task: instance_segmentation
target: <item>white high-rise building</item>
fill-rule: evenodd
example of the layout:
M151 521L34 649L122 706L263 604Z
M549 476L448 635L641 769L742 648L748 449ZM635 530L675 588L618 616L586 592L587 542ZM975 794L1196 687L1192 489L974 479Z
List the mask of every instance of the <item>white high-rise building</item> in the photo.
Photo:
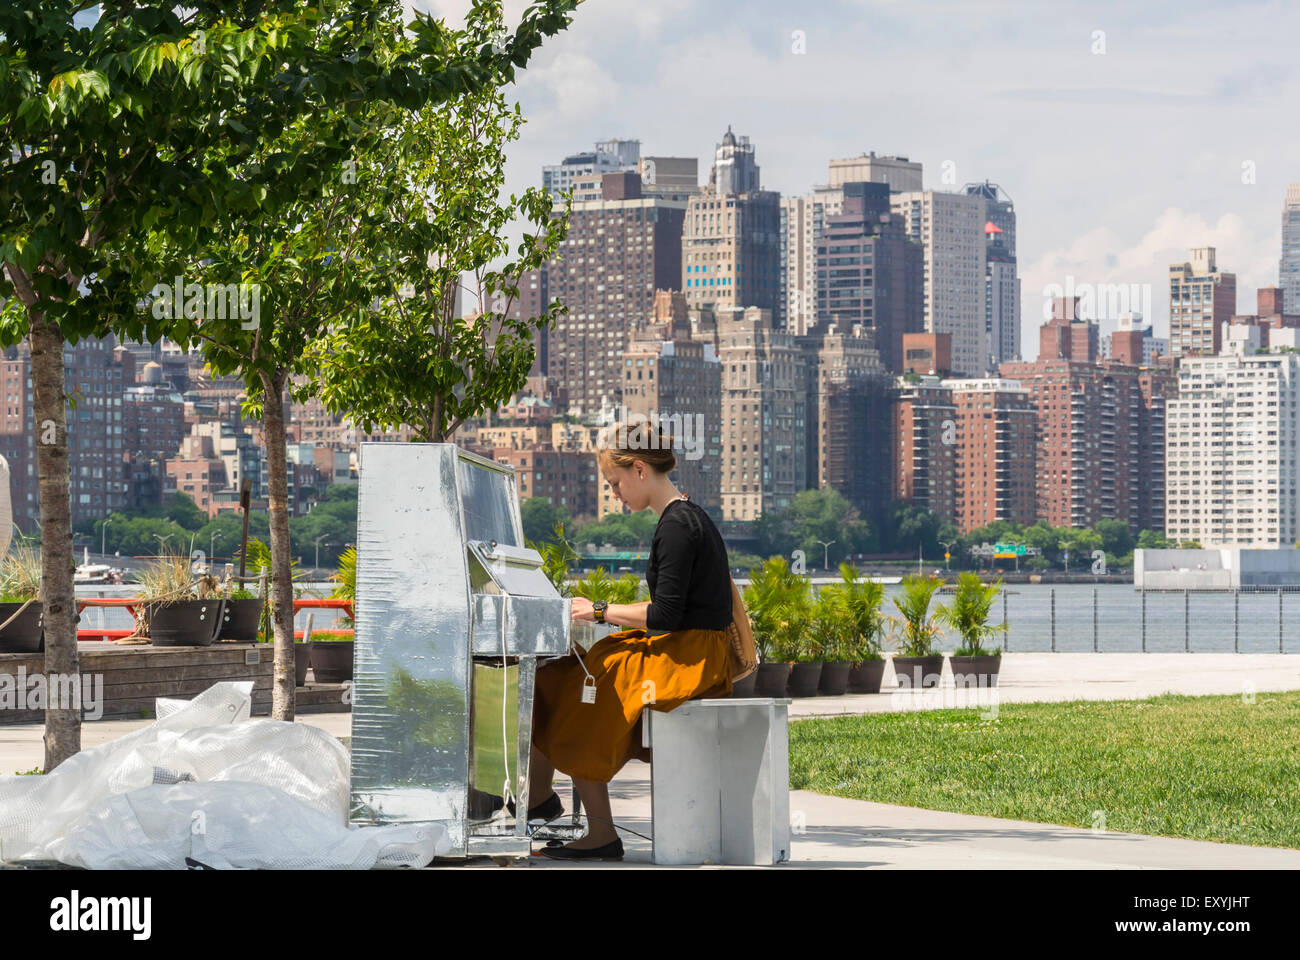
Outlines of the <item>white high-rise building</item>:
M1291 547L1300 537L1300 478L1297 474L1300 436L1300 355L1292 353L1245 353L1185 357L1180 360L1178 398L1166 401L1166 535L1175 541L1195 540L1205 547L1230 546L1264 548Z
M802 337L815 322L817 313L816 290L816 244L827 218L843 213L843 189L817 186L809 194L781 197L781 298L785 306L785 330Z
M988 368L989 346L985 333L986 242L984 228L986 221L986 201L982 196L932 191L910 191L891 194L892 212L902 215L907 235L923 247L923 302L925 331L932 333L951 333L951 362L954 375L983 376Z

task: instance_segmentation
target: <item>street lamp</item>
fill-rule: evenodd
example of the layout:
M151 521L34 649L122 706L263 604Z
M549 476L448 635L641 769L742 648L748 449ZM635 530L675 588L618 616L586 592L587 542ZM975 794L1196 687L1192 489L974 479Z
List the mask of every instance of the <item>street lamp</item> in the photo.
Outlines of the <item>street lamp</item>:
M315 561L314 570L319 569L319 552L320 542L324 539L326 535L321 535L315 539Z
M214 555L214 539L218 534L215 530L210 533L210 547L208 555L209 557L209 564L211 564L211 560Z
M169 534L165 536L160 535L156 534L151 534L155 539L159 540L160 546L160 553L167 540L169 540L172 535L173 534Z
M834 545L838 541L829 541L829 542L817 540L814 541L824 546L824 571L829 573L828 556L829 546Z
M1058 546L1063 552L1063 556L1065 572L1068 573L1068 566L1069 554L1068 543L1065 541L1059 541Z
M945 571L950 571L950 554L951 548L955 543L957 541L940 541L941 545L945 547Z
M101 525L101 557L106 553L105 538L106 526L112 521L112 515L108 515L103 521Z

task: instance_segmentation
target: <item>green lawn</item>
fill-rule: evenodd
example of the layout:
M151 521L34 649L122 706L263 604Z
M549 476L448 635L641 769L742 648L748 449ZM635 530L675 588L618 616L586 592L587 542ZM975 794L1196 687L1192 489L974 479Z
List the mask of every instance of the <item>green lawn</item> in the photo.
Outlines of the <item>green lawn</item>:
M1168 695L1137 701L1001 704L994 719L986 719L977 708L799 720L790 724L790 787L851 798L947 811L1125 832L1300 849L1300 692L1257 693L1253 704L1238 696L1198 697Z

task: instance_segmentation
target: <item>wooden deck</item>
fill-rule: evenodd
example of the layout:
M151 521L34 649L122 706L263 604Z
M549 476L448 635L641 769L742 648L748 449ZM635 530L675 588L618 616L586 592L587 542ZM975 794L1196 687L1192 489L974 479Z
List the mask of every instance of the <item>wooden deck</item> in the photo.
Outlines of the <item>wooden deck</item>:
M102 681L102 718L153 718L156 697L189 699L219 681L253 680L252 709L253 715L269 716L272 696L272 652L269 644L243 643L220 643L205 647L134 645L116 645L93 641L78 643L82 683ZM313 684L297 687L296 709L302 712L350 711L343 684ZM0 653L0 673L16 678L6 684L14 687L22 670L31 689L31 678L44 672L44 653ZM0 709L0 724L44 722L44 709Z

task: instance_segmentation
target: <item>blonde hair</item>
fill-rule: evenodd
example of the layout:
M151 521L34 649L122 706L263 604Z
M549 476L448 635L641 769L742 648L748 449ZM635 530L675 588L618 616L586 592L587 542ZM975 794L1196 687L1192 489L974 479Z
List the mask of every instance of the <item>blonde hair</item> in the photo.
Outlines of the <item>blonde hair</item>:
M598 460L622 468L630 467L638 460L662 474L670 473L676 466L676 458L673 449L674 441L672 436L655 427L648 421L643 420L630 423L617 423L602 430L597 440Z

